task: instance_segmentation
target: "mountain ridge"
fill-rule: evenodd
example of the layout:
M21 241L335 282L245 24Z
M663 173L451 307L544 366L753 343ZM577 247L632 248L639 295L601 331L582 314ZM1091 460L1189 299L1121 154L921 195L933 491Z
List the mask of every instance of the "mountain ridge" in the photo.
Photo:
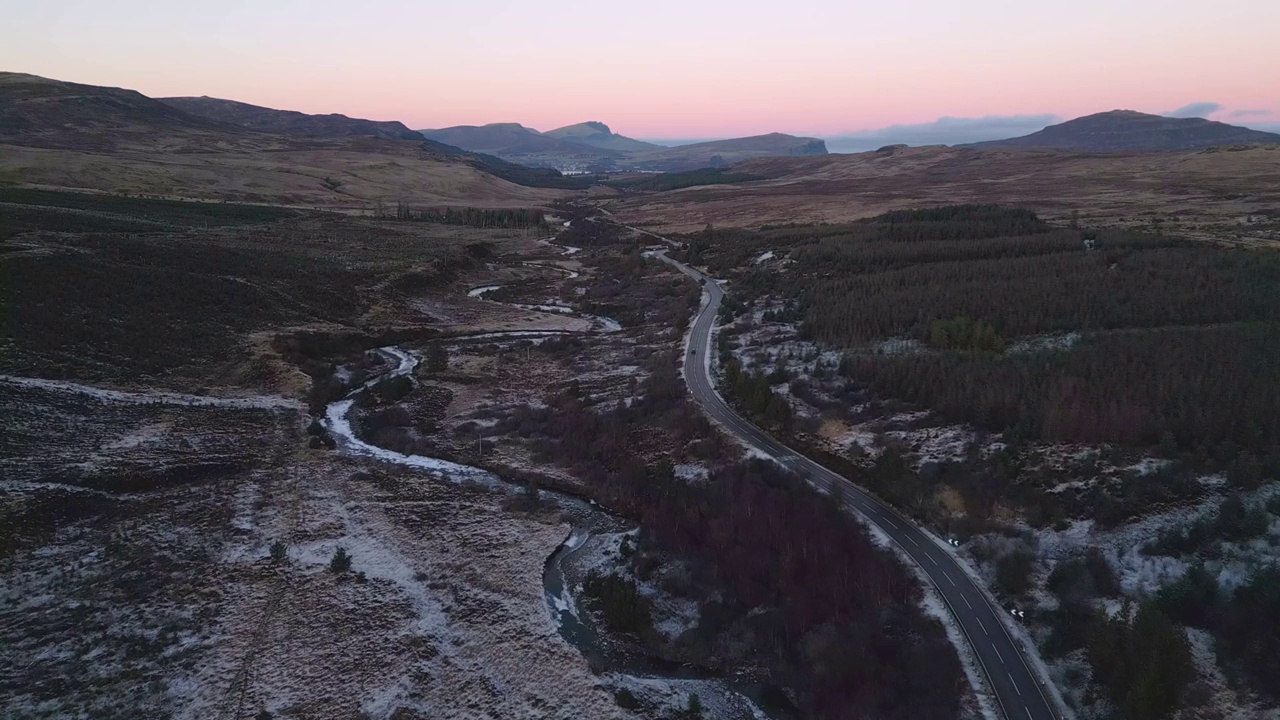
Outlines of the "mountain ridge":
M1201 118L1176 118L1118 109L1084 116L1053 125L1026 136L958 145L954 147L979 148L1046 148L1079 152L1131 152L1196 150L1225 145L1280 144L1280 134L1268 133Z
M665 146L634 139L612 132L608 125L598 121L588 121L547 131L544 135L594 147L604 150L610 150L626 152L640 152L659 149Z
M478 126L455 126L447 128L420 130L424 137L475 152L490 154L508 161L540 167L555 167L600 171L633 170L656 171L683 171L707 167L719 167L743 160L760 157L828 154L824 141L818 138L792 136L777 132L753 136L712 141L669 147L637 140L613 133L607 125L598 121L589 121L559 128L543 133L517 123L494 123Z
M196 115L132 90L66 82L25 74L0 72L0 184L182 198L293 205L366 207L379 202L410 201L437 205L544 206L561 195L561 190L582 187L582 181L548 169L529 168L413 135L414 140L363 134L372 122L329 116L309 116L265 109L279 131L274 133ZM258 113L259 107L212 99L216 107ZM399 135L399 122L380 127ZM321 124L319 135L310 124Z
M262 132L311 137L345 137L366 136L400 140L420 140L421 136L398 121L378 121L351 117L341 114L310 114L289 110L282 110L226 99L203 96L155 98L160 102L192 115L210 120L239 126Z

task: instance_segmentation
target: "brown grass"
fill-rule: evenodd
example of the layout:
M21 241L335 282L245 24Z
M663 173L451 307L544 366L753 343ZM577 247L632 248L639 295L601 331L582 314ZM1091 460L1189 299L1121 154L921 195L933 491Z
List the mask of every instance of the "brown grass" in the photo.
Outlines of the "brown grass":
M462 164L445 162L418 151L415 143L392 141L328 141L279 147L214 146L202 150L162 146L121 148L110 154L71 149L0 145L0 183L47 188L85 190L190 199L206 199L329 208L371 208L379 202L391 204L401 200L418 205L460 205L484 207L542 207L565 195L564 191L522 187ZM326 177L341 183L335 188L326 185Z
M613 201L605 205L624 220L679 232L701 229L707 224L748 227L772 223L848 222L894 209L951 203L988 202L1029 206L1051 219L1065 219L1078 212L1081 221L1096 225L1142 225L1159 218L1167 229L1191 236L1247 242L1271 237L1252 238L1246 220L1250 214L1280 206L1280 147L1248 147L1177 153L1087 155L1045 150L972 150L937 146L847 155L749 160L733 166L737 170L771 179L754 182L692 188Z

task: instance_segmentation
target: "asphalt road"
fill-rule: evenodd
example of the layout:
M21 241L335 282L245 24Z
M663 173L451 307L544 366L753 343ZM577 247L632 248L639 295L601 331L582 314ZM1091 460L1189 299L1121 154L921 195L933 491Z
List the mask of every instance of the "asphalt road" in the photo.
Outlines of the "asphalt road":
M713 351L711 345L712 329L724 292L716 281L660 252L655 254L697 280L703 281L710 298L695 317L684 361L684 375L691 395L709 416L750 445L767 454L824 492L842 485L849 504L888 536L923 570L949 606L978 657L1005 716L1011 720L1055 720L1057 716L1038 675L1030 667L1005 625L1004 609L995 606L957 562L947 544L935 539L889 506L841 476L784 445L734 412L714 390L707 361Z

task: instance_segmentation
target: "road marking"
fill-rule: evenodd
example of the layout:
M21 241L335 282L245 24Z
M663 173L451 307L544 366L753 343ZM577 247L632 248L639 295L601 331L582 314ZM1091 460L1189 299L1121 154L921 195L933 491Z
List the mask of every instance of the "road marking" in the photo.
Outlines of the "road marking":
M989 636L989 634L985 626L982 622L980 618L976 618L979 624L982 628L984 633L985 634Z
M1005 662L1002 656L997 647L993 645L994 646L992 646L1000 660L1003 665Z
M926 554L926 555L930 560L932 562L936 565L938 565L937 561L930 555Z
M1015 688L1015 689L1020 697L1022 696L1020 689L1016 681L1011 673L1008 673L1009 677Z
M968 606L971 611L973 608L972 606L964 595L961 595L962 598L966 604L967 608Z
M944 570L942 571L944 575L953 586L955 586L955 585L954 581L950 578L949 574Z
M1024 709L1026 712L1029 718L1033 718L1031 719L1034 720L1034 717L1029 709L1024 704Z
M884 519L885 522L887 522L891 525L896 529L900 529L898 525L891 520L886 516Z
M919 547L919 544L911 535L907 535L907 539L911 541L915 546Z

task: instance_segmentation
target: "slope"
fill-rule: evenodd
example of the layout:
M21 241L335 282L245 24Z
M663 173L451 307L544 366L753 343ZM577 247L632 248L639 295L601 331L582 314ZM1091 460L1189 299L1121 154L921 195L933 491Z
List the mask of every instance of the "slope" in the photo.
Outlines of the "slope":
M1280 135L1258 131L1200 118L1172 118L1126 110L1114 110L1074 119L1022 137L976 143L962 147L1035 147L1087 152L1184 151L1227 145L1280 143Z
M146 142L160 132L167 136L206 140L232 132L230 127L188 114L131 90L58 81L28 74L0 72L0 143L14 143L32 147L63 148L108 151L131 142Z
M337 114L315 115L293 111L273 109L230 100L202 96L198 97L175 97L158 99L163 103L190 115L221 123L241 126L263 132L310 137L337 137L366 136L400 140L420 140L421 136L397 121L374 121Z
M656 150L633 156L633 162L639 169L664 170L686 170L704 167L717 167L752 158L779 156L816 156L828 154L824 142L818 138L799 137L778 133L772 133L763 135L699 143Z
M549 136L517 123L492 123L480 126L456 126L447 128L420 130L420 134L429 139L471 151L507 157L547 153L556 153L568 155L589 154L594 155L603 154L597 149L572 143L558 138Z
M1184 236L1253 244L1271 244L1267 219L1280 213L1280 146L1268 145L1228 149L1216 148L1183 153L1094 154L1032 149L978 149L937 146L821 156L757 158L732 165L726 172L763 179L728 185L709 185L620 198L607 207L628 223L680 231L701 229L707 225L750 227L782 221L799 223L842 222L878 215L889 210L955 203L994 203L1027 206L1052 220L1067 221L1075 214L1090 225L1149 226L1155 223Z
M402 200L419 204L511 207L547 205L563 193L523 187L493 174L513 170L502 163L429 142L360 137L303 137L265 133L192 115L134 91L63 82L27 75L0 73L0 184L180 198L365 209ZM524 171L506 173L519 179Z
M615 133L605 124L597 121L588 121L547 131L544 135L578 144L606 150L625 152L643 152L661 149L663 146L634 139Z

